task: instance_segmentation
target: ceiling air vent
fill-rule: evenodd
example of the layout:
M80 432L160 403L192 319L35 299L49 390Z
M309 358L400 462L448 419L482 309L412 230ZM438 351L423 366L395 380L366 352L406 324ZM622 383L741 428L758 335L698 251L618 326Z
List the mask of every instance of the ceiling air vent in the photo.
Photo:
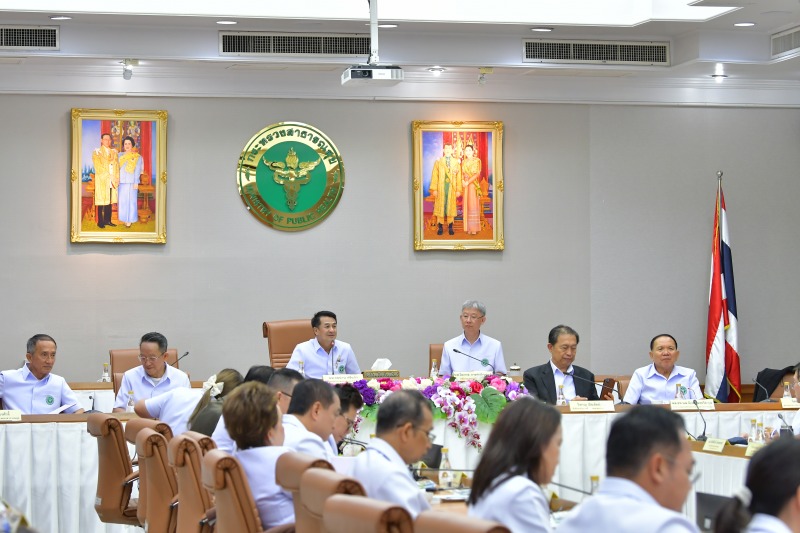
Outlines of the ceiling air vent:
M800 27L797 27L778 33L771 36L771 58L776 59L795 54L800 52Z
M523 63L550 63L563 64L567 63L596 64L614 64L660 66L670 66L669 42L595 41L524 39Z
M0 49L10 50L60 50L59 33L59 28L50 26L37 26L5 25L0 27Z
M220 55L227 56L311 55L316 56L370 56L370 39L368 35L348 34L316 34L300 33L296 34L282 33L250 32L220 32L219 45Z

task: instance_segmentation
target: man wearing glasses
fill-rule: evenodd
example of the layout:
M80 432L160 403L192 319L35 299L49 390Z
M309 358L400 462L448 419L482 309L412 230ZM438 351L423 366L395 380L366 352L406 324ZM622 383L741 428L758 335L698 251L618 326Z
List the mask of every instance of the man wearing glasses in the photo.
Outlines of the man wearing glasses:
M354 425L358 410L362 408L364 403L361 395L356 388L349 384L334 385L334 390L339 397L340 401L340 414L335 420L332 434L328 441L335 455L339 454L340 445L349 432L351 431Z
M486 307L482 302L475 300L468 300L463 303L460 317L463 333L457 337L448 341L444 344L439 375L450 375L454 372L485 371L495 374L507 374L501 342L481 333L480 329L486 320Z
M639 533L644 531L697 532L697 527L680 511L698 475L694 473L694 461L682 417L676 413L654 406L637 406L615 420L611 427L606 448L606 478L602 481L596 494L582 503L573 514L565 519L558 528L558 533L582 533L588 531L611 531L623 533Z
M428 452L435 437L432 432L433 421L430 403L423 395L416 391L400 390L387 395L377 413L376 435L366 450L355 458L352 476L361 483L368 497L397 504L405 508L415 518L420 512L430 509L430 505L412 477L407 465L418 461Z
M115 400L113 412L124 412L129 400L129 392L133 391L134 401L151 398L162 394L177 387L191 387L190 378L182 371L166 363L167 340L165 336L156 332L151 332L143 335L140 341L140 352L139 359L142 364L125 372Z

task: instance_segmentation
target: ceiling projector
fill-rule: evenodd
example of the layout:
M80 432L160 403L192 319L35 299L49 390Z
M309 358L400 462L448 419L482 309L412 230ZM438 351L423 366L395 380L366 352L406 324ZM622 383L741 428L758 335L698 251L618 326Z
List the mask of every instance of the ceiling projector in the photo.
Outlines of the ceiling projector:
M353 86L371 84L375 85L390 86L395 85L403 81L404 77L402 67L391 65L356 65L348 68L341 74L341 84Z

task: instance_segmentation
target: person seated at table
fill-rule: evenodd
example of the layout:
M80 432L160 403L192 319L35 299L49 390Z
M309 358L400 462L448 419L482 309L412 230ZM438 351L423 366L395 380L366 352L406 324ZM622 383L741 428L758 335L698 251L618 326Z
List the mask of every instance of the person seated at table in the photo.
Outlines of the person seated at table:
M502 523L513 532L532 532L547 533L551 531L549 501L542 487L550 483L559 461L562 440L561 415L557 410L529 396L525 396L507 406L499 415L481 455L473 480L469 501L469 515Z
M140 400L154 397L179 387L191 388L190 380L184 372L166 363L168 342L165 336L157 332L151 332L143 335L139 345L140 354L138 358L142 364L129 370L124 373L114 404L113 412L125 412L129 399L129 392L133 391L134 402Z
M51 372L55 364L57 346L55 341L51 336L44 334L33 335L27 342L26 361L22 368L0 372L0 399L3 409L18 410L23 414L80 413L84 412L79 403L76 395L71 389L64 378Z
M277 392L257 381L251 381L238 386L223 403L223 416L226 426L238 449L233 455L241 464L247 478L264 530L277 526L294 522L294 508L292 495L276 484L275 470L278 457L292 450L284 445L284 435Z
M221 383L222 387L212 385L207 387L204 383L203 388L204 392L188 420L188 427L191 431L195 431L211 437L221 416L224 398L243 382L243 377L237 370L227 368L210 378L208 382Z
M359 454L354 460L352 476L361 483L368 497L397 504L406 509L414 518L423 511L430 509L430 505L412 477L407 465L419 461L428 451L435 437L432 432L433 420L430 403L420 392L408 390L399 390L386 396L377 413L376 434L365 451Z
M495 374L507 374L501 342L486 335L481 332L481 326L486 322L486 307L482 302L475 300L467 300L462 305L460 319L463 332L462 334L444 343L439 374L448 376L455 372L486 371Z
M335 421L341 412L339 396L335 393L332 386L319 379L307 379L296 384L292 393L287 416L283 416L283 424L285 435L285 446L304 453L332 462L334 455L328 441L333 432Z
M350 344L337 339L337 317L332 311L319 311L312 317L311 324L315 337L296 346L286 367L296 370L300 370L302 365L302 372L306 378L320 378L324 375L339 374L357 374L361 372L355 356Z
M683 418L677 413L655 406L635 406L612 423L606 446L606 478L602 481L596 494L585 500L558 526L557 533L583 533L591 531L612 531L617 533L667 532L698 532L697 527L680 512L695 479L693 472L695 462L686 435Z
M357 413L364 405L363 398L356 388L349 384L339 384L334 386L334 392L338 395L340 402L340 414L336 417L332 434L328 441L332 448L334 455L338 455L344 439L353 427Z
M178 387L152 398L142 399L137 401L134 408L135 413L142 418L157 419L167 423L175 436L187 431L190 417L199 404L203 396L208 397L209 393L216 395L220 395L225 386L225 382L217 379L217 373L206 381L201 389ZM236 386L235 375L241 376L237 371L230 369L225 369L219 372L220 376L231 376L231 390Z
M696 372L689 368L676 365L680 354L677 342L674 337L668 334L659 334L651 340L649 353L652 363L635 371L632 376L622 402L633 404L658 404L667 403L676 398L676 392L677 384L686 389L685 399L703 399Z
M558 387L563 384L563 394L567 402L574 400L583 401L587 400L594 401L599 399L594 381L594 373L584 368L573 364L576 357L579 340L579 334L572 328L565 325L558 325L549 332L547 348L551 355L551 359L545 364L527 369L524 373L524 384L529 393L549 404L557 404ZM613 400L613 392L608 392L603 400Z
M758 451L750 460L747 470L745 485L730 501L722 507L715 518L714 529L715 533L737 533L743 531L750 533L800 533L800 452L800 441L792 438L782 438Z

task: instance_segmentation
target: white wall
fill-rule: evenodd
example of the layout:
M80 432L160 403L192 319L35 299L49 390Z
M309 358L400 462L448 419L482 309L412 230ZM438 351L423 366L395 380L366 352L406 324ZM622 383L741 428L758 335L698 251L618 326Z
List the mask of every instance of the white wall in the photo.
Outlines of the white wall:
M546 334L555 323L569 323L583 335L578 361L600 373L630 372L645 361L648 340L656 333L670 331L679 339L684 364L703 369L709 262L716 170L724 169L738 296L744 381L765 365L779 367L800 360L786 348L798 298L794 228L797 224L800 111L781 109L345 101L0 95L0 184L0 260L2 368L17 366L24 355L24 342L32 333L50 332L60 344L56 371L73 381L97 379L109 348L135 346L142 332L162 331L174 347L193 354L180 364L198 380L227 365L244 371L252 364L266 362L266 342L261 336L262 321L309 316L325 307L339 314L340 338L352 343L363 368L377 357L390 357L403 374L425 372L428 344L458 335L460 303L467 298L484 299L489 309L485 332L504 341L507 362L529 366L546 361ZM68 230L70 127L71 107L168 110L168 241L165 246L70 244ZM505 252L413 252L411 230L411 120L502 120L505 124ZM236 191L235 166L244 143L262 127L285 120L311 123L329 135L343 155L346 172L345 194L333 215L312 230L291 234L271 230L247 213Z

